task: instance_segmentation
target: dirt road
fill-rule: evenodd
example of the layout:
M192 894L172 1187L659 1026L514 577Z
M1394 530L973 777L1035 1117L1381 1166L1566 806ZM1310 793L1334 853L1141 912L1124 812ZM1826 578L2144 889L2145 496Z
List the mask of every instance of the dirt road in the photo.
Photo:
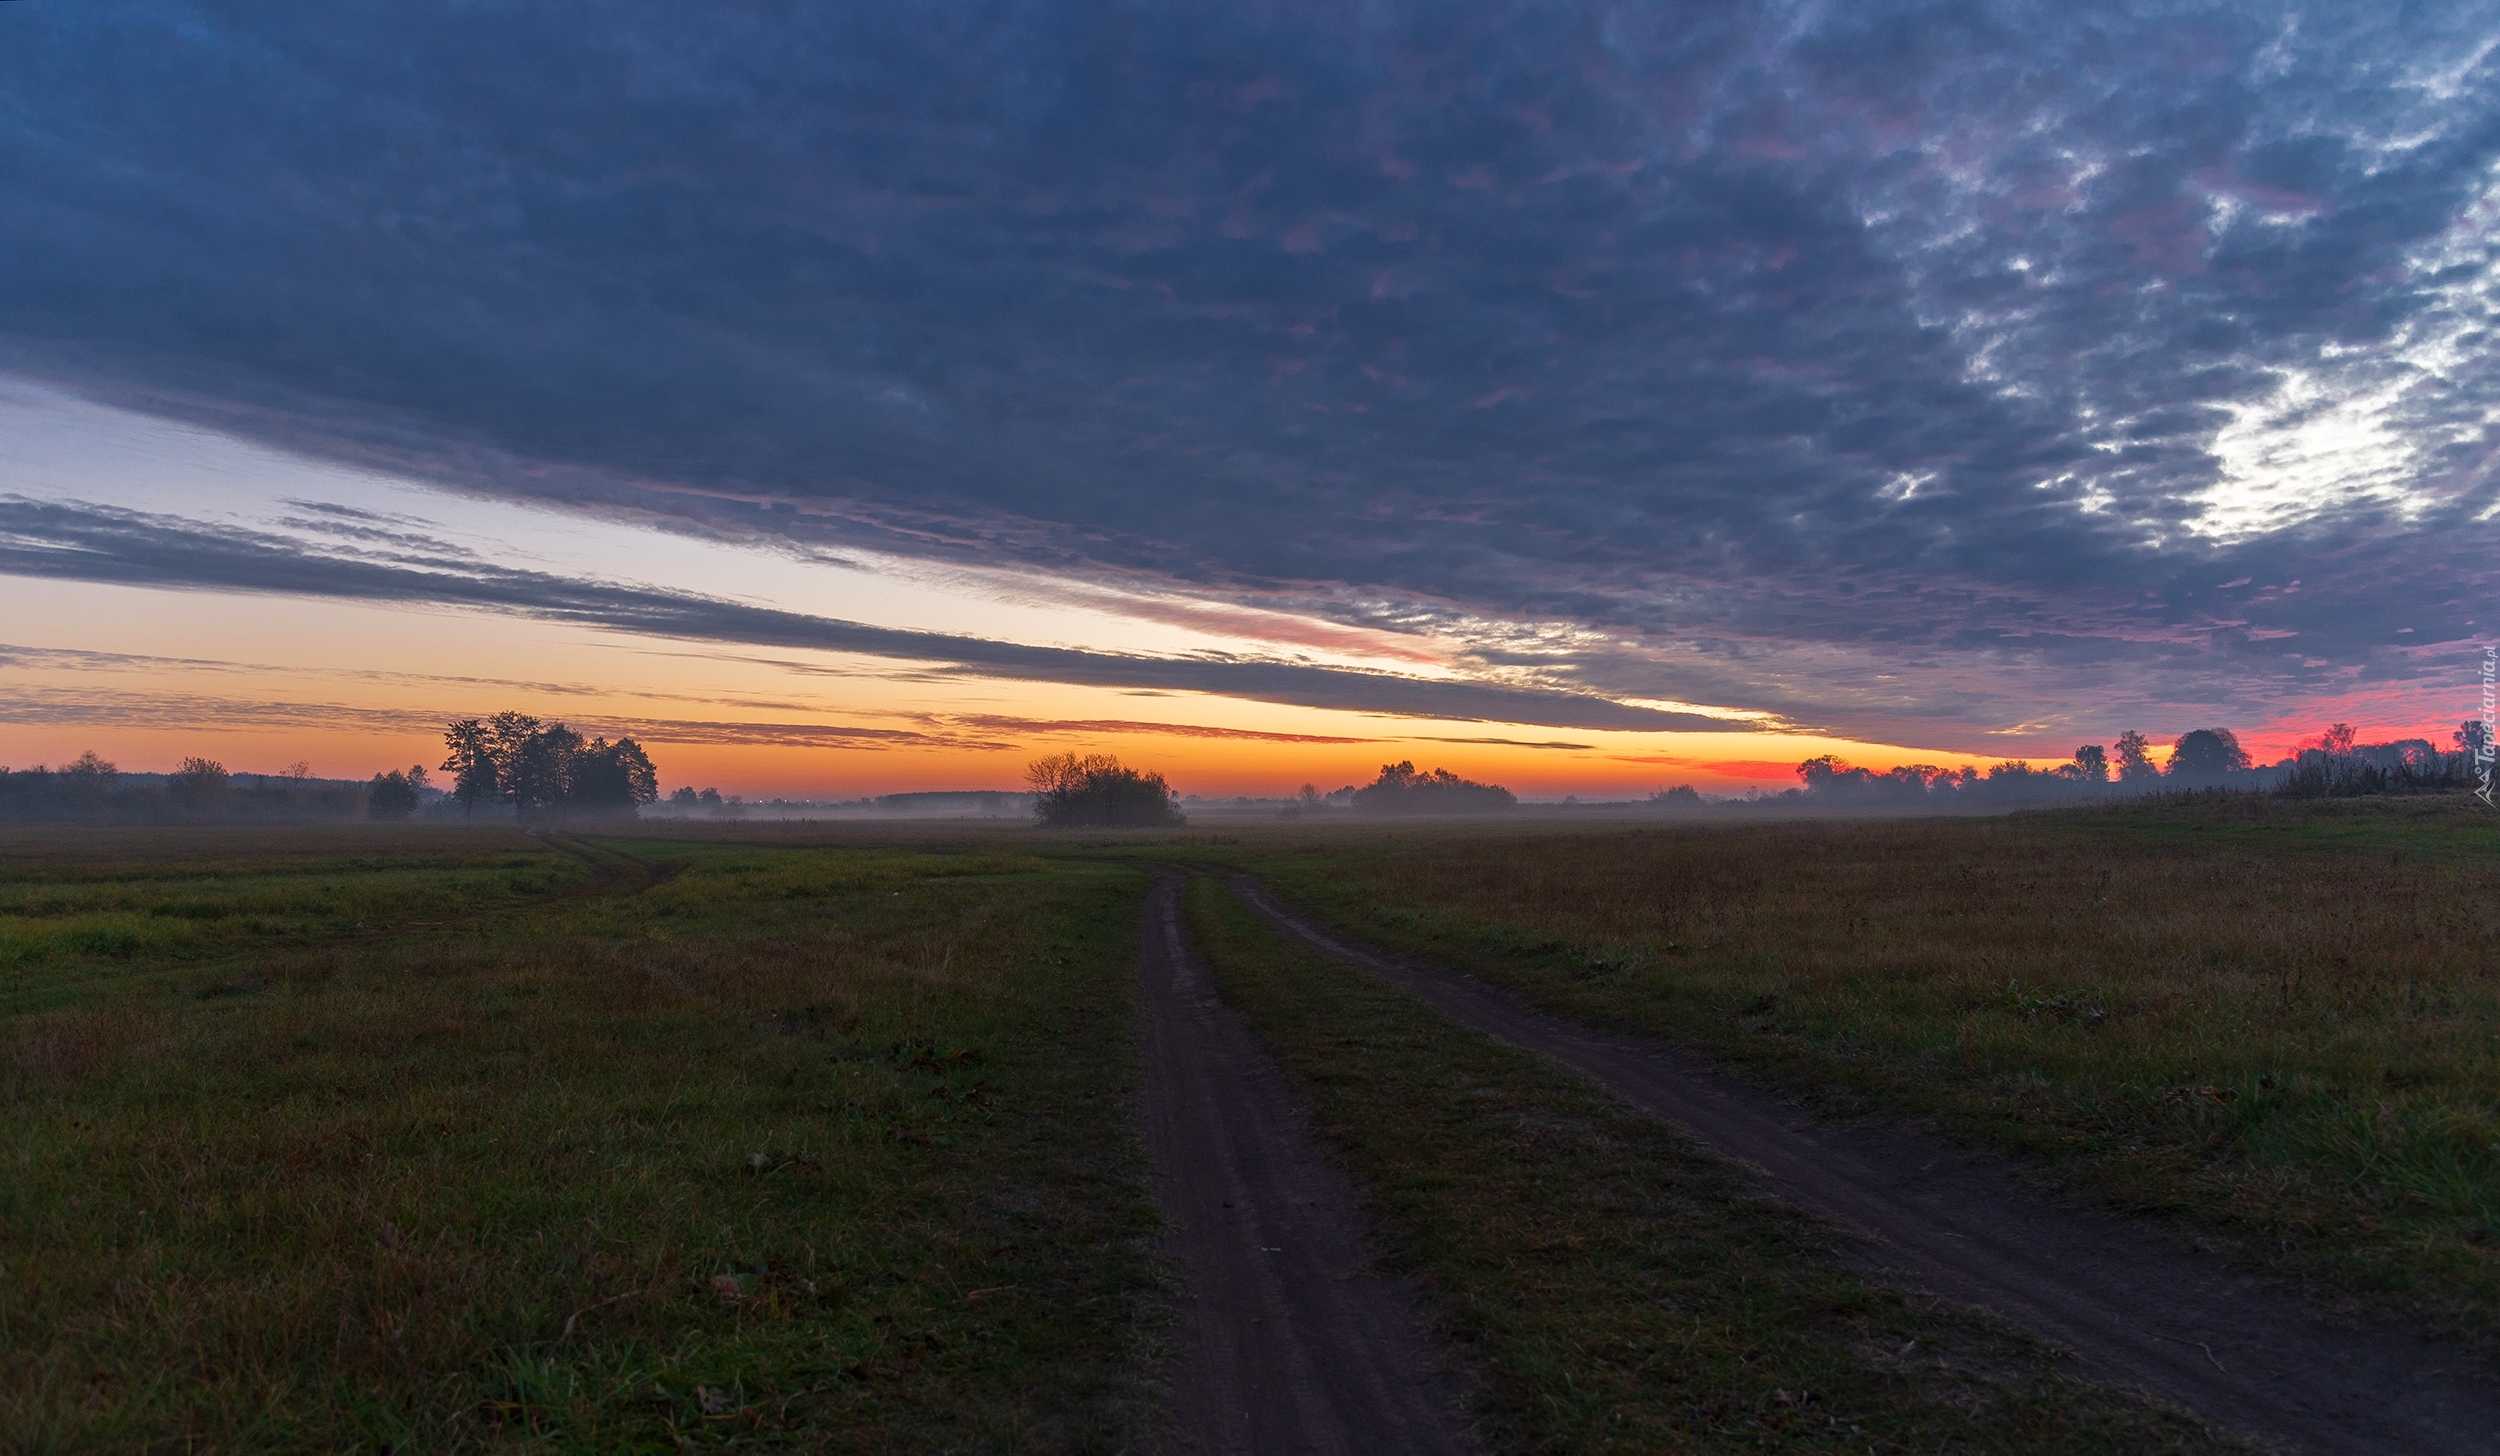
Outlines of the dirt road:
M1682 1124L1728 1155L1764 1168L1790 1199L1855 1235L1861 1257L1895 1280L1998 1311L2078 1354L2092 1375L2135 1385L2265 1443L2318 1456L2442 1456L2500 1452L2500 1388L2454 1347L2392 1329L2354 1330L2327 1325L2291 1293L2226 1268L2160 1228L2062 1205L2023 1186L2008 1165L1896 1127L1821 1125L1775 1094L1728 1076L1655 1041L1596 1031L1544 1015L1469 976L1358 946L1281 904L1249 876L1233 877L1235 893L1280 930L1329 955L1408 990L1454 1020L1592 1077L1650 1114Z
M1283 1076L1239 1015L1219 1003L1207 973L1188 948L1179 908L1179 877L1160 878L1145 905L1140 972L1144 990L1147 1136L1167 1227L1164 1254L1178 1269L1185 1293L1173 1386L1179 1424L1191 1450L1209 1453L1455 1453L1467 1450L1455 1414L1462 1389L1427 1336L1414 1289L1373 1269L1355 1190L1345 1175L1319 1157Z

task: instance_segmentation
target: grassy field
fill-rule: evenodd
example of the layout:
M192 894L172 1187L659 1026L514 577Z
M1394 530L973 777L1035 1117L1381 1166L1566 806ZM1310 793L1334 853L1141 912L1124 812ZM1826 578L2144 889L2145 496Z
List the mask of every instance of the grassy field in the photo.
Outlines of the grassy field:
M1143 860L1236 862L1360 937L1462 966L1576 1018L1673 1036L1845 1113L1886 1109L2033 1155L2081 1188L2182 1217L2312 1284L2494 1340L2500 1277L2500 823L2462 805L2207 801L1927 821L1213 825L1153 836L1054 836L999 826L708 826L593 838L445 827L26 832L0 841L0 1450L1134 1449L1162 1420L1156 1220L1136 1130L1135 939ZM1493 1449L2161 1449L2209 1442L2197 1429L2062 1378L2018 1335L1860 1283L1796 1220L1676 1134L1276 939L1203 887L1192 915L1223 987L1285 1062L1474 1362Z
M0 1039L0 1448L19 1450L680 1449L691 1444L923 1449L1119 1449L1155 1421L1150 1200L1130 1114L1136 875L1116 867L1052 865L1024 854L538 840L509 831L175 836L59 833L0 842L0 975L11 999Z
M1699 1046L1843 1114L1878 1108L1930 1117L1958 1135L2026 1151L2125 1206L2178 1213L2334 1298L2361 1298L2500 1342L2500 824L2464 800L2293 804L2238 795L2116 809L1933 820L1362 828L1230 833L1206 852L1260 871L1278 890L1365 939L1469 969L1582 1021L1640 1029Z
M1450 1023L1411 998L1276 936L1213 878L1199 877L1189 892L1193 931L1226 999L1244 1011L1313 1107L1316 1123L1370 1192L1391 1249L1433 1289L1479 1380L1473 1416L1488 1449L1506 1451L2147 1452L2249 1450L2126 1395L2063 1377L2036 1343L1958 1308L1874 1288L1844 1265L1815 1223L1768 1200L1755 1180L1669 1127L1636 1114L1582 1080Z

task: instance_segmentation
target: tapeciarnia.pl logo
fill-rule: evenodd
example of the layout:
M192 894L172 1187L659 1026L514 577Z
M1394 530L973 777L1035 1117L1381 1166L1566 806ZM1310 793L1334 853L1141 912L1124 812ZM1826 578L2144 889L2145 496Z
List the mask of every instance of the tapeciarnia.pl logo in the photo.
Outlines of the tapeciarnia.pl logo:
M2500 644L2485 646L2481 668L2481 721L2483 728L2480 743L2475 747L2479 784L2475 794L2490 808L2494 803L2494 762L2500 751L2494 741L2496 731L2500 731Z

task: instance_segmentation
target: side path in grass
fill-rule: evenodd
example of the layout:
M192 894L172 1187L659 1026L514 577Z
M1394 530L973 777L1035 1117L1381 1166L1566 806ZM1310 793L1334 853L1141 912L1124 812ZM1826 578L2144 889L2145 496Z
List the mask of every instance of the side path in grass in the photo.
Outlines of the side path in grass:
M1284 906L1248 875L1233 876L1234 892L1279 930L1325 954L1411 992L1454 1020L1591 1077L1647 1112L1688 1127L1722 1151L1763 1167L1796 1202L1862 1237L1862 1257L1908 1283L1993 1309L2076 1351L2100 1373L2142 1386L2224 1425L2300 1451L2368 1453L2500 1452L2500 1387L2467 1372L2463 1353L2451 1345L2391 1330L2343 1330L2322 1325L2296 1297L2198 1256L2149 1227L2052 1203L2022 1187L2009 1168L1901 1129L1874 1124L1822 1127L1776 1095L1715 1072L1657 1042L1595 1031L1546 1016L1470 977L1356 945Z
M1766 1195L1763 1179L1668 1123L1642 1114L1595 1083L1438 1015L1425 1003L1272 930L1213 877L1200 875L1186 896L1196 951L1226 1005L1242 1014L1309 1110L1313 1132L1363 1189L1385 1260L1429 1289L1432 1310L1473 1378L1469 1433L1489 1451L1634 1456L1674 1453L2023 1453L2027 1456L2220 1456L2256 1448L2134 1392L2074 1378L2058 1354L1985 1310L1879 1286L1842 1260L1828 1225Z
M1428 1338L1412 1287L1374 1267L1352 1183L1317 1151L1281 1073L1236 1011L1223 1006L1181 931L1178 875L1163 873L1147 899L1140 933L1148 1144L1167 1228L1163 1252L1180 1277L1184 1308L1171 1383L1179 1426L1197 1452L1454 1453L1466 1450L1455 1413L1462 1385Z

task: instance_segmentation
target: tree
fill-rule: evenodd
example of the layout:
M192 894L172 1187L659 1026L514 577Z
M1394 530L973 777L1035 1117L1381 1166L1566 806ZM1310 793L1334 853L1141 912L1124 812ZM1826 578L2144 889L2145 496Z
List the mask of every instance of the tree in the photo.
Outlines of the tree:
M486 726L476 718L453 721L446 727L445 741L450 753L439 769L454 776L449 795L463 805L464 817L472 817L477 800L497 798L501 792L500 774L492 751Z
M2149 755L2150 742L2141 732L2131 729L2119 735L2114 744L2119 782L2123 785L2143 785L2159 776L2159 770L2151 761Z
M2482 720L2471 719L2461 722L2451 738L2458 751L2471 759L2482 760L2490 757L2493 743L2490 726Z
M669 803L681 809L693 808L699 801L697 791L691 786L682 786L669 796Z
M2107 783L2109 776L2109 767L2104 749L2099 745L2083 745L2076 750L2073 756L2073 766L2079 778L2088 783Z
M587 810L630 814L637 806L655 801L658 797L656 769L636 741L625 737L612 744L600 737L579 752L569 770L569 803Z
M1800 762L1796 771L1807 793L1826 794L1862 784L1871 776L1867 771L1851 767L1835 755L1825 754Z
M74 797L84 800L99 799L114 787L118 779L116 764L102 759L90 748L58 771L61 779Z
M167 781L167 792L177 806L187 813L206 813L220 806L226 797L230 783L230 775L221 763L194 756L181 759Z
M548 790L539 780L550 766L544 745L538 743L542 726L535 717L512 711L499 712L485 727L485 751L494 765L498 796L515 806L516 813L524 812Z
M2230 773L2250 767L2249 756L2229 729L2193 729L2175 742L2167 772L2169 776L2184 783L2209 785L2223 783Z
M1160 773L1147 773L1122 766L1114 756L1067 753L1037 760L1027 767L1027 780L1035 795L1034 810L1039 822L1048 827L1171 826L1187 822L1175 803L1176 796Z
M1648 803L1667 808L1697 808L1702 806L1704 801L1696 788L1689 784L1676 786L1655 792L1649 796Z
M367 785L367 813L369 818L381 821L399 821L408 819L419 806L419 789L424 783L424 771L420 765L405 772L396 770L376 774Z
M524 817L534 808L552 808L560 813L570 805L575 772L586 744L579 734L560 722L538 727L535 720L527 720L533 727L520 739L509 770L504 794Z
M2353 752L2357 732L2351 725L2338 722L2321 734L2319 746L2327 755L2339 757L2348 755Z

